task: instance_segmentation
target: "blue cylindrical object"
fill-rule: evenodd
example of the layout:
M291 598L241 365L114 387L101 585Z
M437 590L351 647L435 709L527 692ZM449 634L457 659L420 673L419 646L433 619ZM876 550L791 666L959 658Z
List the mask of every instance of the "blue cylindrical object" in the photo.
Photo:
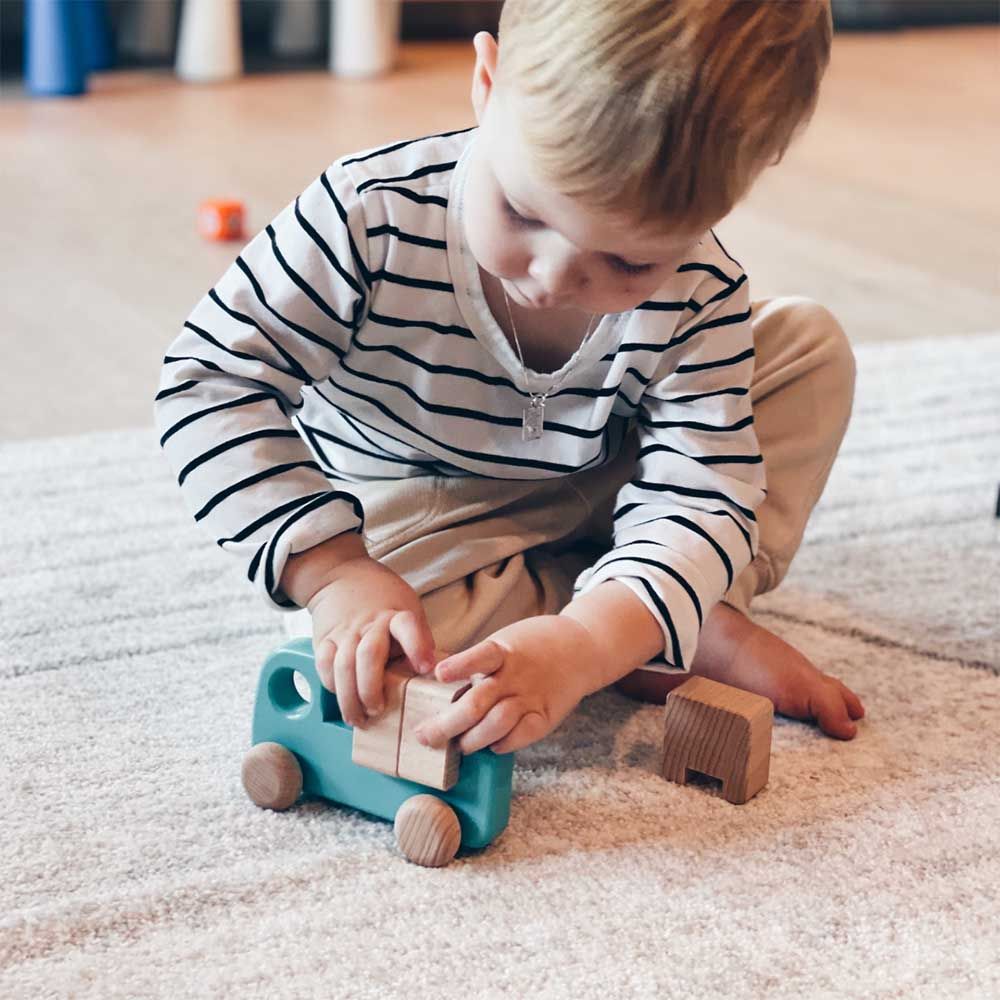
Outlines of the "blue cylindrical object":
M85 71L98 71L110 69L114 63L114 49L105 0L79 0L80 11L78 16L82 43L84 67Z
M73 0L27 0L25 43L26 88L34 95L70 95L83 93L87 87L79 20L79 5Z

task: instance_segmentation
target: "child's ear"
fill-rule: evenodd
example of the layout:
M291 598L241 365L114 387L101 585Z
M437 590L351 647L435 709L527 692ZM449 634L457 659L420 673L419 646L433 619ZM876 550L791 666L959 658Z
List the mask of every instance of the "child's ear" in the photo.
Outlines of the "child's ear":
M477 33L473 39L473 43L476 55L471 91L471 98L477 122L481 124L492 89L496 70L498 51L497 42L489 32L482 31Z

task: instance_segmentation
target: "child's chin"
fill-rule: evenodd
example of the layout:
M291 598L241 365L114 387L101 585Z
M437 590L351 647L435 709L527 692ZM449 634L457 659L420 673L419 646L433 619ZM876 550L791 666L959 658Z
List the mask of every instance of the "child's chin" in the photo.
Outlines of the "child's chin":
M509 280L505 280L504 284L508 291L508 294L517 301L519 305L531 309L542 309L551 307L530 298L523 293L518 286Z

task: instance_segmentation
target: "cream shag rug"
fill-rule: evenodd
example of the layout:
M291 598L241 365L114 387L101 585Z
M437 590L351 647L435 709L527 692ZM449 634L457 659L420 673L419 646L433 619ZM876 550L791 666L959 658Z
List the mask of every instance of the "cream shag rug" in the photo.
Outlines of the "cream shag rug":
M1000 471L1000 334L953 339L860 346L856 415L796 562L780 590L755 604L756 617L861 693L869 713L853 743L835 742L804 723L777 719L769 786L746 806L731 806L707 788L670 785L656 775L661 711L607 691L591 696L555 735L518 754L510 825L494 845L437 870L408 865L395 850L391 824L314 800L281 815L258 810L245 798L239 780L257 671L283 631L242 580L242 571L194 528L148 428L1 446L0 736L5 802L0 878L0 997L36 1000L49 997L596 998L993 998L1000 995L1000 522L993 517Z

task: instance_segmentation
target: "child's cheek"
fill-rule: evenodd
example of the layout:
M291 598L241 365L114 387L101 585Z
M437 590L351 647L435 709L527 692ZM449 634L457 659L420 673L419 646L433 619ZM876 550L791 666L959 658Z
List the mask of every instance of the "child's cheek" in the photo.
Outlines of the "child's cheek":
M658 277L651 278L627 279L617 287L619 301L615 311L623 312L635 308L655 295L667 280L668 274L663 274Z
M496 233L492 243L492 259L495 265L495 273L503 276L516 278L527 273L527 267L530 260L524 249L517 240L513 240L501 233Z
M480 204L472 204L467 206L465 220L465 233L470 248L479 261L485 266L484 256L490 253L492 241L491 236L494 229L494 220L491 214Z
M525 273L525 252L518 239L512 236L497 218L486 212L480 212L470 217L467 236L472 253L482 267L491 273L506 276L514 276Z
M495 274L498 268L497 258L490 241L484 230L479 230L470 240L470 248L474 257L479 265L490 273Z

